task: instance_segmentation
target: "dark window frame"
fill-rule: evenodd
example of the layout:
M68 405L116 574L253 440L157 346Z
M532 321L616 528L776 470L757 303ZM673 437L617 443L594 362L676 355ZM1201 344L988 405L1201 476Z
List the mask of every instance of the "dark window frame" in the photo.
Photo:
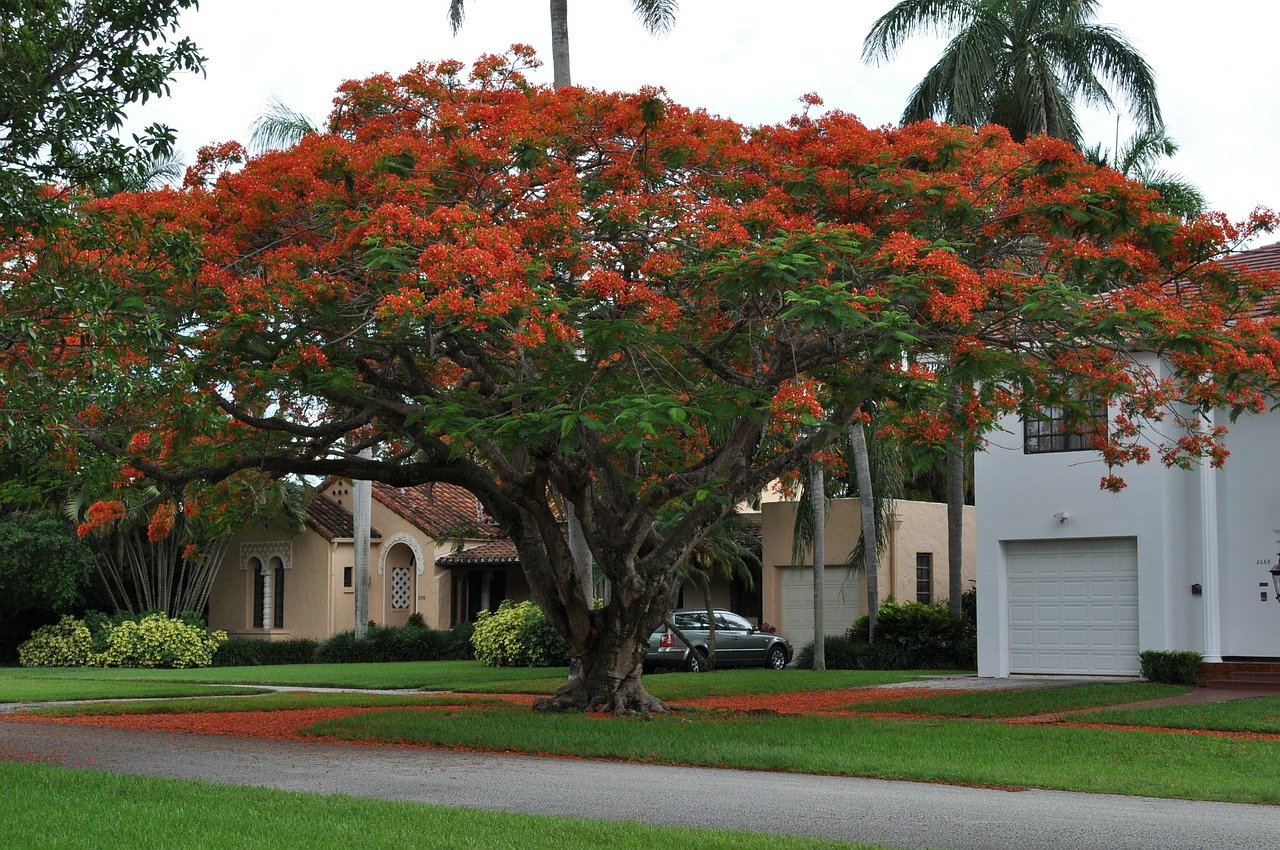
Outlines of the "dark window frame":
M1084 420L1069 420L1062 406L1045 407L1036 416L1023 418L1023 454L1045 454L1096 450L1095 438L1109 434L1108 406L1104 400L1095 398L1080 402L1087 407L1088 417Z
M918 552L916 556L916 601L927 604L933 604L933 554L929 552Z

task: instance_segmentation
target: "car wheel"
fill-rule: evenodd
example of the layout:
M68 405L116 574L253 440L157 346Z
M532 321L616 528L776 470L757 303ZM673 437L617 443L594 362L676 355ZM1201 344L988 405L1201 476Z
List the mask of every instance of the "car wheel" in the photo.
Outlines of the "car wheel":
M773 669L783 669L787 663L787 655L785 649L781 646L776 645L769 650L766 659L766 666Z
M695 648L688 653L685 663L685 667L688 672L701 672L706 669L706 658L705 653L702 649Z

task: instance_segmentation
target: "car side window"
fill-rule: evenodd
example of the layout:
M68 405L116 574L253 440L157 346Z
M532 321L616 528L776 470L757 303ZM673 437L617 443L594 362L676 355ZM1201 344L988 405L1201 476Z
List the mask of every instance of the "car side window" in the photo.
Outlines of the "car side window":
M691 629L706 628L706 619L705 614L696 612L690 612L675 615L674 621L677 626L682 629Z
M733 614L726 612L717 612L716 619L717 628L738 631L749 631L753 628L746 620Z

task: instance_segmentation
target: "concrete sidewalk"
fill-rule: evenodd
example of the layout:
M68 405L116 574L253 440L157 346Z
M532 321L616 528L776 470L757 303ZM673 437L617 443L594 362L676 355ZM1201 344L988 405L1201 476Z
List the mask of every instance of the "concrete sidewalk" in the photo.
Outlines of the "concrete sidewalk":
M19 722L0 720L0 758L34 760L81 768L304 791L425 802L484 809L689 826L733 828L916 848L1171 848L1280 848L1280 807L1216 803L1033 790L1005 791L909 782L470 753L436 750L293 742Z

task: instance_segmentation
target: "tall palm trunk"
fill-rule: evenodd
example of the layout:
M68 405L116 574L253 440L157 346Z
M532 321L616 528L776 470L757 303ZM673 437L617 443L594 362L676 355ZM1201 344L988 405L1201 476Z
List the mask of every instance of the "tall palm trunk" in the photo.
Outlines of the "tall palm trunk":
M860 422L850 424L850 435L858 489L867 590L868 639L873 642L878 618L879 597L878 580L878 546L876 510L872 480L869 454L864 427Z
M552 44L553 82L556 89L571 85L569 45L567 14L568 0L550 0L550 9Z
M824 583L825 549L825 492L824 469L816 460L810 462L810 476L809 489L814 519L813 540L811 549L813 564L813 623L814 631L813 670L825 670Z
M966 459L964 446L960 443L959 438L953 436L946 447L947 495L947 506L949 609L952 618L958 620L962 615L961 607L963 552L963 521ZM959 387L953 384L949 399L950 415L955 422L962 413Z

